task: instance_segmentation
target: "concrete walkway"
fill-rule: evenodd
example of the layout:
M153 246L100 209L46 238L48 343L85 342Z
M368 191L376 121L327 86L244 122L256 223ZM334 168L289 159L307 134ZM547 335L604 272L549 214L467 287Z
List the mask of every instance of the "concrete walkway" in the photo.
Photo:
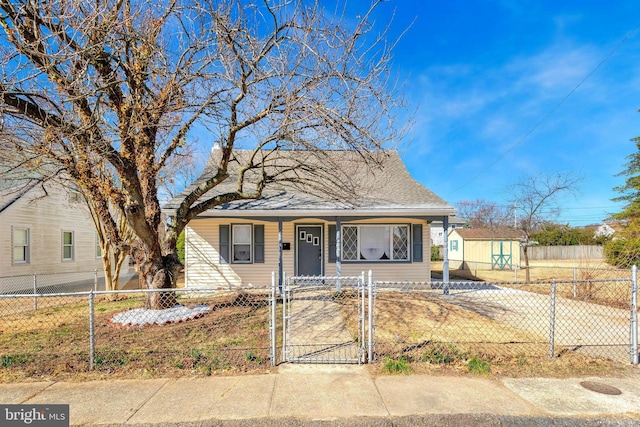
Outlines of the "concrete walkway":
M287 361L314 361L334 363L350 363L357 362L360 355L358 351L359 347L354 336L347 329L339 301L334 298L335 291L334 287L309 287L301 286L295 288L291 293L290 312L288 313L290 320L287 338L288 342L286 358ZM349 301L350 306L344 309L357 312L358 301Z
M259 425L308 425L329 424L352 425L528 425L640 425L640 371L633 369L625 378L517 379L495 380L472 376L434 376L428 375L372 376L366 366L348 365L300 365L284 364L270 373L228 377L101 381L75 383L55 382L41 382L14 384L0 384L0 404L70 404L70 425L156 425L160 426ZM584 388L580 383L587 380L616 388L622 392L618 395L606 395Z

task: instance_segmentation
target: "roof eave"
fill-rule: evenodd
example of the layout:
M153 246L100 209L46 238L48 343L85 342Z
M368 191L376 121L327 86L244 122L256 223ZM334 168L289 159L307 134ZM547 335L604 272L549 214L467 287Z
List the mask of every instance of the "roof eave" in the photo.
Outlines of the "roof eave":
M232 217L244 218L259 217L358 217L366 216L375 217L445 217L452 216L455 212L455 208L377 208L355 209L317 209L313 210L295 209L250 209L245 210L239 209L214 209L206 211L197 216L199 218ZM175 209L167 209L163 211L170 216L175 213Z

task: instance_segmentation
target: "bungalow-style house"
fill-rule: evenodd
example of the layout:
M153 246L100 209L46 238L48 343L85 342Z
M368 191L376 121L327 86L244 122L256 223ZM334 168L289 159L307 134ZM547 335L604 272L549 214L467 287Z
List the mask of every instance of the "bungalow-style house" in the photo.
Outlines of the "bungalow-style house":
M510 228L456 228L449 233L448 249L450 268L473 270L511 269L516 265L520 265L520 248L522 233Z
M396 150L377 153L379 162L369 167L364 165L356 153L344 151L329 151L324 153L331 165L342 170L325 178L330 182L313 182L301 172L304 179L292 185L284 183L267 186L259 199L222 204L201 214L191 221L185 230L185 286L189 288L227 286L266 285L271 283L272 272L276 272L280 284L284 273L288 276L358 276L364 271L372 270L376 280L395 281L430 281L430 223L435 220L446 224L454 209L442 199L412 178ZM215 194L225 191L235 185L238 170L233 170L230 177L211 191ZM306 151L288 151L281 153L290 161L305 162ZM165 205L165 213L171 218L185 193ZM212 161L194 186L211 175L217 162ZM346 181L343 186L330 180L341 175ZM249 152L237 151L234 156L245 158Z
M93 278L92 272L96 269L100 272L103 268L95 227L85 204L78 194L70 192L53 183L41 185L33 184L21 187L6 188L0 192L0 278L9 276L13 279L0 280L0 292L17 291L26 285L32 287L33 275L52 275L42 279L41 283L51 285L62 283L68 280L79 280L79 273L86 273L87 279ZM21 280L15 276L21 276L25 283Z

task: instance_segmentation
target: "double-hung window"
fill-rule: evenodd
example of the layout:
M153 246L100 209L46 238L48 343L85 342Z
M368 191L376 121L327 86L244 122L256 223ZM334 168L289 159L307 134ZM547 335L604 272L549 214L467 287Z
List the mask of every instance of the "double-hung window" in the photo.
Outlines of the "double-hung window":
M73 231L62 231L62 261L72 261L74 258L74 235Z
M97 258L101 258L102 256L102 247L100 242L100 238L97 232L95 234L95 257Z
M370 261L374 262L393 261L410 261L410 240L409 242L410 229L409 225L346 225L342 227L342 259L346 261Z
M252 263L252 224L234 224L232 227L232 262L237 263Z
M219 244L220 262L223 263L243 264L264 263L264 256L265 238L264 225L260 224L233 224L231 225L223 224L219 226Z
M14 264L24 264L29 263L30 251L29 232L29 228L17 227L12 227L12 238L13 252L12 259Z

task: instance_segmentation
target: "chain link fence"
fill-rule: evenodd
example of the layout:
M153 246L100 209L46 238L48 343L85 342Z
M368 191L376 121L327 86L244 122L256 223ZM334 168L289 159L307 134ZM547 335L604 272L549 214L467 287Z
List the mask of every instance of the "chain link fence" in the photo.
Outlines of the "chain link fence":
M43 307L35 311L11 310L22 300L31 296L16 294L0 295L0 301L4 309L0 312L2 328L0 335L0 382L42 377L70 377L91 373L97 375L117 373L121 377L141 376L210 375L216 371L235 372L253 371L270 366L271 350L269 329L270 291L267 287L247 287L240 289L192 289L111 291L40 294L38 299ZM144 308L153 302L173 306L169 309L157 310Z
M494 283L469 281L409 283L376 282L375 308L376 350L378 357L443 364L469 359L474 355L481 355L486 359L514 358L529 359L558 357L568 352L627 363L637 355L637 343L633 347L633 318L636 318L635 330L637 339L637 305L632 305L632 279L607 279L583 281L555 281L523 284L515 282Z
M508 264L468 261L461 262L452 260L449 265L450 271L450 279L455 280L482 280L498 282L525 282L528 274L530 282L555 280L564 281L584 281L596 279L628 279L631 272L627 269L610 268L603 260L587 260L553 261L548 260L540 261L531 261L529 266L522 264ZM438 261L437 265L442 264Z
M51 304L59 304L60 300L44 298L39 298L40 295L46 295L62 293L72 293L105 290L105 274L103 270L94 269L89 271L24 275L4 276L0 277L0 295L32 295L21 299L13 299L10 307L5 306L6 299L0 299L0 317L6 311L14 312L18 309L25 311L35 310L47 307ZM122 288L128 282L137 280L137 275L134 270L120 272L119 281Z
M365 363L367 350L365 339L368 330L366 315L369 311L367 301L367 291L364 275L359 277L288 277L284 291L284 308L283 319L284 327L282 360L286 362L319 363Z
M288 278L279 286L273 274L271 285L236 288L100 291L41 293L0 293L0 382L45 378L96 377L111 375L118 377L188 376L261 371L281 362L333 363L357 363L389 359L442 364L472 359L477 355L494 360L509 358L525 363L530 360L555 358L573 354L588 358L637 363L637 281L628 270L626 278L539 281L534 283L461 281L391 282L373 281L372 277L340 277ZM165 310L149 310L144 307L158 303L173 307Z

